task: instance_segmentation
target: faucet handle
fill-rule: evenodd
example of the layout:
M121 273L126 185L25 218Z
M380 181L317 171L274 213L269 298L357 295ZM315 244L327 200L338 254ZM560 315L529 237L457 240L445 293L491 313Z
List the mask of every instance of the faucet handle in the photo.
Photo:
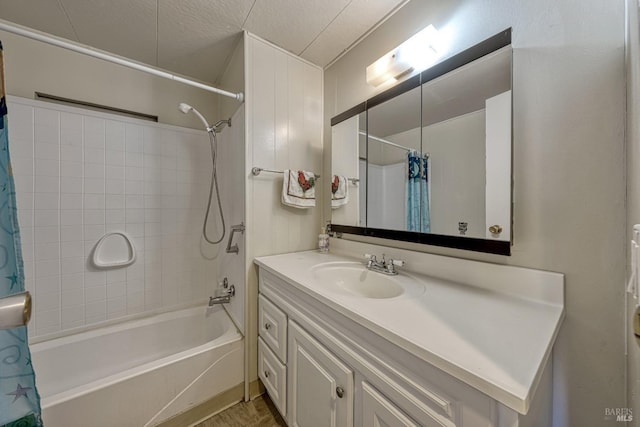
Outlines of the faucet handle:
M371 254L366 253L365 252L364 257L369 260L376 261L376 256Z
M405 261L401 260L398 260L390 259L389 262L390 263L396 266L400 266L401 267L405 265Z

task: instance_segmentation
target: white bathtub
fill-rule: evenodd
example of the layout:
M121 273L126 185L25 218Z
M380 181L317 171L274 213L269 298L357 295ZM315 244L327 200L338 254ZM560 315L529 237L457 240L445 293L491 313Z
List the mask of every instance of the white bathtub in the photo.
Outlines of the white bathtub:
M152 426L243 382L243 351L242 338L224 311L219 307L209 312L203 306L131 321L31 345L38 388L42 398L43 418L46 427L98 427L129 426L133 427Z

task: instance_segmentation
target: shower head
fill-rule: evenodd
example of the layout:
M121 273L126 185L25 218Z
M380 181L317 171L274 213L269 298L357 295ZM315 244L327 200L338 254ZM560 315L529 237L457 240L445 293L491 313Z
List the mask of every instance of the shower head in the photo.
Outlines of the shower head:
M185 103L179 103L178 108L182 113L186 114L192 111L197 115L204 124L208 132L213 131L211 130L215 131L215 129L211 127L202 114L197 110L193 107Z

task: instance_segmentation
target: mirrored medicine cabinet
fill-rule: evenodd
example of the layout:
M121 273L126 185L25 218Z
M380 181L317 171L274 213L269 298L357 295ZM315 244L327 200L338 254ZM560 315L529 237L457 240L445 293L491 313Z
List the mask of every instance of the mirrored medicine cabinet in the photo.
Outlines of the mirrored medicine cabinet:
M512 66L511 28L437 64L331 119L332 133L332 208L331 231L361 235L506 255L510 255L512 236Z

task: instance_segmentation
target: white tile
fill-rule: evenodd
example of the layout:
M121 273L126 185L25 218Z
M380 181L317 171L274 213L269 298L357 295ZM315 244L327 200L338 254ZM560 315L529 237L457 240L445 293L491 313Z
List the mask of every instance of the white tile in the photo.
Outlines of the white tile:
M34 155L36 159L43 159L58 160L60 157L60 147L56 145L52 144L44 143L35 143L35 151Z
M73 194L82 193L83 189L83 179L75 177L60 177L60 193L69 193Z
M145 223L157 223L161 222L162 216L162 211L159 209L145 209L144 214L145 212Z
M85 290L91 287L102 286L106 285L106 272L102 271L86 271L85 274Z
M34 139L36 143L50 144L58 146L59 141L59 129L57 125L52 126L46 125L42 125L36 124L34 127Z
M84 227L84 237L85 241L90 241L94 243L99 239L105 234L105 228L104 224L89 225L85 224Z
M129 223L144 223L145 218L144 217L144 209L126 209L126 222Z
M90 148L95 148L105 150L105 137L104 133L98 133L88 132L87 133L85 129L84 138L84 145L85 149Z
M142 141L143 135L143 129L141 126L132 124L126 124L125 127L125 138L127 142L132 141Z
M125 196L123 195L119 195L107 194L106 197L106 209L124 209L125 207Z
M84 194L84 209L86 210L105 209L105 196L101 194Z
M46 333L50 333L57 332L60 327L60 310L52 310L38 313L38 325L37 332L38 330L38 335L42 335Z
M125 147L125 127L124 123L111 120L107 120L105 124L106 136L105 141L107 149L114 150L124 151Z
M85 270L85 257L77 257L75 258L64 258L60 260L60 270L63 276L69 276L78 277L74 275L78 273L83 273Z
M126 226L126 231L130 236L135 237L144 237L144 224L142 223L127 223Z
M112 299L120 297L126 297L126 282L117 282L115 283L107 283L107 298Z
M79 293L83 295L84 289L84 273L75 273L71 274L62 274L61 279L61 292L72 292Z
M105 226L105 233L126 231L125 230L127 225L123 222L119 223L106 223Z
M102 301L106 299L106 286L96 286L92 287L85 287L85 300L86 304L98 301Z
M145 194L144 191L143 181L125 181L125 193L128 194Z
M102 164L105 162L105 150L100 148L91 148L85 147L84 152L84 159L85 163L89 163Z
M34 123L41 125L50 126L59 126L60 117L58 112L52 109L46 108L34 107Z
M57 209L45 209L41 210L34 210L34 226L39 227L58 226L59 222L59 214Z
M35 260L38 262L45 260L58 260L60 257L60 247L59 243L43 243L35 245Z
M34 196L34 205L35 209L42 210L57 210L59 207L59 195L56 193L36 193Z
M144 292L138 292L127 295L127 314L134 314L144 310Z
M73 241L83 241L84 239L83 226L76 225L74 226L60 226L60 241L64 242Z
M89 225L104 224L105 222L105 211L102 209L84 209L84 221L85 225Z
M143 151L143 141L139 139L131 138L132 139L127 139L125 143L125 149L127 152L136 153L142 153Z
M84 178L84 194L96 194L105 193L105 180L96 178Z
M88 163L88 161L85 165L84 175L85 179L88 178L94 178L105 179L105 165L101 163L100 164Z
M61 293L61 306L63 309L72 307L76 306L80 306L84 305L85 301L84 294L84 290L62 290Z
M160 209L162 206L161 199L162 198L157 195L145 195L144 198L144 208L149 209Z
M79 147L68 145L61 145L60 150L60 160L64 161L73 162L83 162L83 151L81 147Z
M72 177L83 178L83 163L75 161L60 161L60 176L68 177Z
M106 320L106 300L101 300L103 301L98 301L89 303L85 305L85 318L87 324L95 323Z
M61 128L60 135L60 142L61 146L66 146L73 147L80 150L82 149L83 142L82 129L69 129Z
M141 279L143 282L144 276L144 264L138 261L134 264L128 267L126 272L127 278L128 288L134 279Z
M70 329L76 327L83 326L85 318L84 305L79 306L67 307L62 309L61 316L61 325L63 329Z
M33 156L29 157L23 157L14 155L13 151L16 151L11 148L11 163L14 176L21 175L34 175L34 160Z
M19 175L15 177L15 189L18 194L23 193L33 193L35 188L35 177L31 175Z
M19 230L21 238L23 245L26 244L33 244L34 242L34 229L33 227L25 226L21 226Z
M83 224L83 213L81 209L76 209L72 210L60 210L60 223L61 227L66 226L77 226L81 227Z
M41 159L35 158L35 167L34 172L36 176L58 177L60 174L60 166L58 158L54 160L46 159Z
M161 157L160 155L145 153L143 157L144 161L144 165L145 169L157 170L161 169L162 163Z
M125 172L125 179L128 181L142 181L143 179L143 168L139 167L133 167L127 166Z
M35 185L34 189L36 193L58 193L60 190L60 183L58 179L52 179L48 176L35 176Z
M125 179L125 167L121 166L117 166L107 165L106 167L106 171L105 175L106 179L123 180Z
M107 149L105 153L105 162L107 165L118 166L125 166L125 155L124 151L119 151Z
M60 242L60 256L63 258L76 258L84 256L84 246L82 241L73 241L69 242Z
M117 268L115 269L111 269L106 271L107 277L107 283L110 284L118 282L125 282L126 280L126 270L123 268Z
M142 153L126 152L125 157L125 166L139 167L143 167L144 163L144 158Z
M34 192L22 192L16 191L16 200L17 204L18 212L19 213L21 209L33 210L35 205L34 196Z
M83 128L83 117L79 114L64 112L60 112L60 123L61 129L68 130L77 130L81 131Z
M75 210L83 208L83 198L82 194L60 193L60 210Z
M58 227L34 227L34 233L35 243L52 243L60 241L60 234L59 236L60 231Z
M125 181L123 180L117 180L107 179L106 181L105 188L105 192L108 194L124 195L125 193Z
M35 310L36 314L44 311L59 310L61 305L60 296L60 291L53 291L37 290L37 295L34 299Z
M117 316L121 316L126 315L127 302L125 297L121 296L116 298L107 300L107 310L109 318L113 318Z
M123 209L108 209L104 212L106 212L105 218L106 224L121 224L125 223L125 210Z
M84 127L85 135L90 134L100 134L105 135L105 120L100 118L91 117L85 116L84 119Z
M36 294L45 293L59 293L61 288L60 275L49 275L37 276L34 278ZM39 264L43 264L50 261L43 261Z

